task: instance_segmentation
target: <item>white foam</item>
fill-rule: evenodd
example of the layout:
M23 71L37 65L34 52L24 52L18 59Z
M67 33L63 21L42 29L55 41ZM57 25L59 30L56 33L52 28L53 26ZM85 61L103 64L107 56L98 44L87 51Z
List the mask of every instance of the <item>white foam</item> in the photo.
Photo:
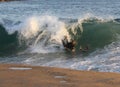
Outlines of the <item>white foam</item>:
M31 70L33 68L29 68L21 67L11 67L8 69L15 70Z
M55 76L55 78L66 78L66 76Z
M53 16L46 15L44 16L34 16L27 18L19 27L18 25L19 33L19 39L21 43L21 41L25 41L25 42L29 47L29 51L33 53L42 53L40 52L44 53L55 52L58 51L55 49L60 48L62 47L62 43L61 41L65 35L69 37L68 38L70 41L70 37L69 34L67 30L64 22L60 21L57 17Z
M59 82L62 84L64 84L68 82L63 80Z

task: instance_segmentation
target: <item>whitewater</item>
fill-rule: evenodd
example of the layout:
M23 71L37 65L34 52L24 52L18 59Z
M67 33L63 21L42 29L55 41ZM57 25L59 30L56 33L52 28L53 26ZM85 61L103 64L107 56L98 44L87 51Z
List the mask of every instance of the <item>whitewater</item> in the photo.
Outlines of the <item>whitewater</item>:
M119 20L120 12L120 1L118 0L115 1L113 0L108 1L104 0L98 1L100 0L85 0L87 1L81 0L44 0L22 0L24 1L1 2L0 5L0 63L27 64L35 66L43 66L58 67L74 69L79 70L83 70L105 72L120 72L120 18ZM65 35L68 36L68 40L75 39L77 43L76 47L76 51L74 54L69 52L65 51L61 41ZM80 47L84 48L89 45L89 51L84 53L79 51Z

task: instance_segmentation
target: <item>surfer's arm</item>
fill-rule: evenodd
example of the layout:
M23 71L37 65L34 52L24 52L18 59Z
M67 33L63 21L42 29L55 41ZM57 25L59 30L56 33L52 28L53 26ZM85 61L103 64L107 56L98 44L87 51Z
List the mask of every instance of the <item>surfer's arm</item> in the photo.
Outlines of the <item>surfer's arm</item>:
M82 49L84 48L80 47L80 51L85 52L86 52L90 49L89 48L87 45L86 48Z

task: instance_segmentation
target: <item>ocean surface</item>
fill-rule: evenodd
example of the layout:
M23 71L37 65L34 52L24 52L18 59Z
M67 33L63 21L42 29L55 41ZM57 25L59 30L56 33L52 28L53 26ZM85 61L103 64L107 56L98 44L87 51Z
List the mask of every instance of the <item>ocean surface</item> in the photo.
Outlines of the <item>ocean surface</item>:
M55 67L68 68L72 69L81 70L105 72L120 72L120 0L24 0L20 1L0 2L0 62L1 64L5 63L10 64L8 63L17 64L26 64L36 66L46 66ZM61 41L66 34L70 41L71 38L77 40L76 51L77 52L73 53L65 51ZM90 49L86 52L80 52L80 47L85 48L87 45Z

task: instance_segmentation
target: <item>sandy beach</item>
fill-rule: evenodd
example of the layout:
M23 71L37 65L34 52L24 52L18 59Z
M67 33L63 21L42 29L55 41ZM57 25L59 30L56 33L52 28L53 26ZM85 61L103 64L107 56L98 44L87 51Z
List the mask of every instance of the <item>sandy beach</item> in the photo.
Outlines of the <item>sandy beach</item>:
M5 64L0 64L0 87L119 87L120 85L120 74L114 73L109 73L86 71L80 71L67 69L55 68L46 67L34 66L23 65Z

